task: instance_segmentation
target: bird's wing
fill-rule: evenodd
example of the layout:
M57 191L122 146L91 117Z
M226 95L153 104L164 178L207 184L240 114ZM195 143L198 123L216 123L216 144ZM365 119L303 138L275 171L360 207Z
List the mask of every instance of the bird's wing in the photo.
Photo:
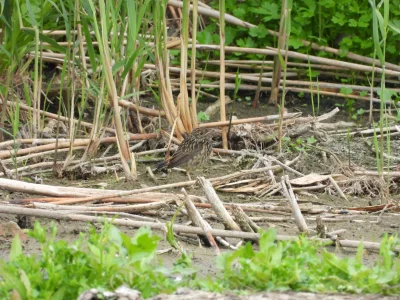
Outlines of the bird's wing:
M169 162L168 167L171 168L177 167L186 163L192 159L194 157L201 151L202 147L203 146L199 143L195 142L196 143L185 143L185 145L181 145L181 147L174 153ZM184 139L183 143L186 141Z

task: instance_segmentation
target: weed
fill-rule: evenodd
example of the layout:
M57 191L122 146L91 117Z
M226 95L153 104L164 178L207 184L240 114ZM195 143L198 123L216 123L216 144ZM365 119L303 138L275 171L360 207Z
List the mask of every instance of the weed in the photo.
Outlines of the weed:
M325 250L320 251L321 243L301 237L294 241L287 241L275 242L276 231L271 230L261 233L259 251L255 250L249 243L232 253L225 253L218 258L217 267L222 271L217 280L213 280L212 289L223 290L240 290L247 289L259 291L284 290L289 290L319 292L375 293L382 294L394 294L400 292L400 262L397 256L393 251L393 247L400 242L394 237L385 237L382 241L379 258L373 267L367 267L362 263L364 250L361 245L358 249L356 257L352 258L341 258Z
M53 223L50 227L50 235L37 221L28 235L40 243L41 249L40 255L23 255L21 240L17 237L13 239L9 262L0 261L0 299L8 299L11 291L22 299L75 299L80 293L93 287L101 291L112 290L124 284L140 291L145 298L161 293L171 293L181 286L187 286L216 292L233 291L239 292L250 291L292 290L296 291L400 294L400 261L393 249L400 244L396 237L383 237L378 258L372 267L368 267L363 264L364 248L360 246L354 258L340 258L322 248L322 243L302 236L293 241L276 241L276 231L272 230L260 233L259 250L255 250L250 242L233 252L226 252L217 258L217 267L220 271L215 278L198 278L196 269L192 265L191 258L175 240L171 229L175 218L168 224L168 241L181 252L181 258L176 261L172 268L167 268L155 259L159 238L146 228L140 228L133 237L126 235L113 225L106 223L100 232L92 226L87 234L81 234L77 240L69 243L63 240L56 240L57 229Z
M290 46L305 54L310 49L302 44L301 40L308 40L323 45L329 45L340 49L343 54L352 51L362 55L372 56L374 49L374 42L371 38L371 30L373 19L368 1L351 1L341 0L337 1L325 0L320 2L310 1L293 1L291 24L292 29L290 41ZM256 25L258 27L247 29L228 25L226 29L226 44L242 47L249 47L262 48L266 45L276 45L276 38L268 34L268 29L277 31L280 18L281 2L272 3L264 1L252 0L244 1L226 0L226 10L230 12L236 17ZM392 19L389 23L386 42L387 60L396 61L399 36L398 19L400 12L399 0L389 2ZM219 44L219 38L216 34L216 24L210 22L200 34L203 38L198 42L209 44ZM212 1L210 4L217 9L219 1ZM251 54L246 56L253 58L258 55ZM233 53L232 56L245 55L238 53ZM323 56L330 55L326 53L319 53Z
M210 117L208 114L202 111L200 111L199 113L198 111L197 117L199 122L209 121Z
M304 152L308 150L309 148L308 146L313 144L317 142L317 141L313 135L305 140L301 138L297 138L294 142L290 137L283 137L282 141L287 152L291 153L294 152Z
M41 249L40 255L24 255L19 237L15 238L12 244L9 262L0 262L0 274L3 281L0 284L0 298L4 300L12 289L23 299L75 299L79 293L94 287L100 290L112 290L125 283L141 291L145 298L163 292L172 292L176 287L176 283L169 276L175 271L166 269L154 262L155 252L160 238L152 234L151 230L141 227L133 237L124 234L115 227L109 224L105 224L101 232L97 232L95 227L91 227L87 236L81 234L80 238L70 244L63 240L55 240L57 230L53 223L50 227L51 235L47 236L45 229L37 221L29 235L40 243Z

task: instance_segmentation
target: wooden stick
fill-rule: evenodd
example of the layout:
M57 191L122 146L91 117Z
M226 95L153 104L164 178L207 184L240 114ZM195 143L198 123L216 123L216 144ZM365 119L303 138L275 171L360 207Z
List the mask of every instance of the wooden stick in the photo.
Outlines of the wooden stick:
M400 72L386 69L378 68L374 68L370 66L353 63L345 62L337 60L327 58L323 58L316 56L303 54L292 51L279 50L275 48L262 49L254 48L235 47L231 46L226 46L225 49L226 52L234 52L265 55L276 56L279 52L283 56L287 55L289 57L296 59L301 59L305 61L309 61L315 63L321 63L329 65L345 67L346 68L357 71L370 72L374 71L380 74L384 73L387 75L396 76L400 75ZM219 51L220 47L216 45L205 45L197 44L195 49ZM191 47L191 45L188 46Z
M139 213L144 211L153 210L157 210L166 207L168 203L169 203L175 200L166 200L168 201L153 202L145 204L126 205L100 206L73 206L59 205L55 203L50 204L46 203L33 203L34 206L40 208L56 210L58 209L61 210L85 211L100 212L98 213L105 212L114 212L135 213Z
M258 117L242 119L232 120L231 123L232 125L236 125L240 124L249 123L261 122L276 121L278 120L280 116L278 115L269 115L271 116ZM230 121L224 121L226 122L218 121L220 122L215 122L203 123L199 124L199 127L206 128L220 127L224 126L228 126ZM295 118L301 115L301 113L286 113L288 114L284 114L283 119L288 119ZM277 126L277 123L272 125Z
M339 186L333 178L334 177L330 176L328 177L331 183L337 191L340 196L347 201L349 201Z
M355 171L354 174L357 175L377 176L381 176L381 175L385 176L396 177L400 177L400 172L386 172L368 171Z
M292 209L292 212L295 219L297 225L300 231L306 233L307 235L309 234L309 230L305 220L301 212L300 208L298 204L295 196L292 190L291 191L291 186L289 181L289 177L286 175L287 176L283 176L281 181L282 189L283 193L288 200Z
M214 238L210 232L212 228L210 224L201 217L201 215L189 198L188 194L184 188L181 190L184 195L185 201L185 206L188 212L188 214L193 223L198 227L202 228L210 244L215 250L218 255L220 254L220 251L218 246Z
M214 210L217 215L221 220L225 226L231 230L241 230L240 228L235 222L231 216L227 211L223 204L219 198L212 185L211 182L203 177L198 177L197 179L200 184L202 187L208 200L212 206Z
M15 151L10 150L6 150L0 151L0 159L7 158L15 155L17 156L22 155L55 149L57 143L53 143L35 147L22 149ZM145 140L155 138L159 135L155 133L150 133L148 134L133 134L127 138L130 140ZM86 146L90 143L91 139L76 139L73 144L73 147ZM101 139L100 143L114 143L117 141L117 137L108 137ZM59 148L67 148L71 147L71 142L59 142L57 146Z
M160 230L165 233L166 227L166 223L156 223L150 222L115 219L74 214L65 214L54 211L50 211L6 205L0 205L0 213L20 215L30 216L34 217L54 219L70 221L76 221L98 223L103 224L104 222L108 222L117 225L139 228L140 227L146 226L154 230ZM211 234L223 237L240 238L258 241L260 236L258 233L251 233L239 231L231 231L227 230L211 229ZM367 249L379 250L381 245L380 243L351 240L340 240L336 242L343 247L357 248L361 243ZM174 232L178 233L203 234L204 232L202 228L174 224L173 227ZM299 238L296 236L276 235L276 240L296 241ZM327 246L336 243L329 239L315 239L324 242ZM396 247L395 251L400 252L400 247Z

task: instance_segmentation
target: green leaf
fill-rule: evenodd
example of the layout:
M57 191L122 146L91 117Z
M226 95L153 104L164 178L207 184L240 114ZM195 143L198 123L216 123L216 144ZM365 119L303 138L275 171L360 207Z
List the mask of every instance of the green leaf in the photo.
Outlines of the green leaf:
M343 13L339 12L337 12L333 15L332 20L332 22L336 24L340 24L338 25L342 26L347 23L346 18L346 17Z
M233 28L235 27L227 26L225 30L225 45L230 45L234 43L237 33L237 29Z
M20 269L19 268L20 279L23 284L28 295L32 294L31 293L31 284L29 279L27 275L24 270Z
M198 112L197 118L199 122L209 121L210 117L209 115L202 111Z
M233 10L233 15L236 17L241 19L246 16L246 12L247 13L245 9L240 7L238 8Z
M341 93L345 95L353 94L351 93L353 92L352 88L348 87L341 87L340 92Z
M307 138L307 143L309 144L313 144L317 142L317 141L314 136L310 136L312 137Z
M56 291L52 296L51 294L51 299L54 300L61 300L65 299L66 289L66 287L62 287Z
M13 239L10 251L10 260L11 262L19 260L18 259L22 253L22 246L21 241L19 237L19 235L15 235L15 236Z
M256 37L261 39L266 37L269 33L268 33L267 29L264 24L260 24L256 27L254 27L249 29L249 33L252 37Z
M263 15L263 21L266 22L273 20L279 20L280 18L280 9L277 3L270 2L266 1L262 1L260 6L258 7L253 8L253 7L248 9L249 11L254 13Z
M357 27L358 25L358 24L357 20L353 19L349 19L348 23L350 27Z
M214 36L213 34L217 29L216 24L211 24L207 26L202 31L197 33L197 41L201 44L212 44L215 42L213 36Z
M361 97L366 97L368 95L368 91L361 91L360 94Z
M304 46L304 45L301 39L300 39L296 37L290 37L289 44L289 45L295 49L299 49L299 48Z

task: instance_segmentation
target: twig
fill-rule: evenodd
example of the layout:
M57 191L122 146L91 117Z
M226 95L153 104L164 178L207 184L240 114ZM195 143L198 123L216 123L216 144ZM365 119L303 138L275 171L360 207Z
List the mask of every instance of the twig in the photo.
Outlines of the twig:
M146 167L146 170L148 174L152 180L153 182L157 183L157 180L150 167Z
M355 171L354 174L357 175L377 176L381 176L381 175L385 176L396 177L400 177L400 172L389 172L381 171L383 172L371 171Z
M102 224L106 222L112 223L118 225L138 228L145 226L155 230L160 230L165 233L166 227L166 223L156 223L140 221L125 220L90 216L71 214L66 215L61 213L29 208L11 206L9 205L0 205L0 213L21 215L71 221L76 221L98 223ZM227 230L211 229L211 234L224 237L247 239L258 241L260 236L258 233L251 233L239 231L231 231ZM341 246L346 247L357 248L361 243L367 249L379 250L381 245L380 243L364 241L348 240L340 240L336 242ZM174 232L177 233L183 232L193 234L204 234L203 228L197 227L193 227L175 224L173 227ZM295 241L299 237L295 236L276 235L276 240L290 240ZM327 245L332 245L334 242L329 239L315 239L323 242ZM394 250L398 252L400 251L400 247L396 247Z
M75 210L84 212L89 211L96 211L100 213L108 211L109 212L118 212L133 213L137 213L146 211L151 210L157 210L166 206L168 203L174 200L168 200L166 201L155 202L144 204L128 205L122 205L124 206L119 205L94 207L86 206L74 206L58 205L56 202L51 204L43 203L33 203L34 206L41 208L49 209L70 210Z
M332 231L328 233L326 233L326 236L331 239L333 240L337 240L339 236L340 236L346 232L348 230L344 229L337 229L339 230Z
M55 142L51 144L47 144L45 145L22 149L15 151L6 150L0 151L0 159L11 157L14 155L17 156L33 153L42 152L42 151L51 150L55 149L56 145ZM89 139L76 139L71 146L71 142L59 142L57 146L59 148L65 148L83 146L87 146L92 141ZM145 140L155 138L158 136L156 133L151 133L147 134L132 134L127 138L130 140ZM108 137L101 139L100 143L115 143L118 139L115 137Z
M212 228L210 224L201 217L201 215L189 198L188 194L184 188L181 190L184 195L185 201L185 206L187 210L189 216L193 223L197 226L203 229L205 235L209 242L215 250L218 255L220 254L220 250L211 233Z
M283 177L282 177L281 181L282 189L283 193L287 199L288 199L291 206L293 215L295 219L297 225L300 231L306 233L307 235L309 234L309 230L305 220L302 214L299 206L296 200L296 198L292 190L291 191L291 186L289 181L289 177L287 175Z
M212 185L211 182L203 177L198 177L197 179L200 184L202 187L208 200L209 201L218 217L220 217L222 222L223 222L226 227L232 230L240 230L240 228L229 214L219 198Z
M333 178L334 177L330 176L328 177L331 183L335 188L341 197L347 201L349 201L341 189Z

